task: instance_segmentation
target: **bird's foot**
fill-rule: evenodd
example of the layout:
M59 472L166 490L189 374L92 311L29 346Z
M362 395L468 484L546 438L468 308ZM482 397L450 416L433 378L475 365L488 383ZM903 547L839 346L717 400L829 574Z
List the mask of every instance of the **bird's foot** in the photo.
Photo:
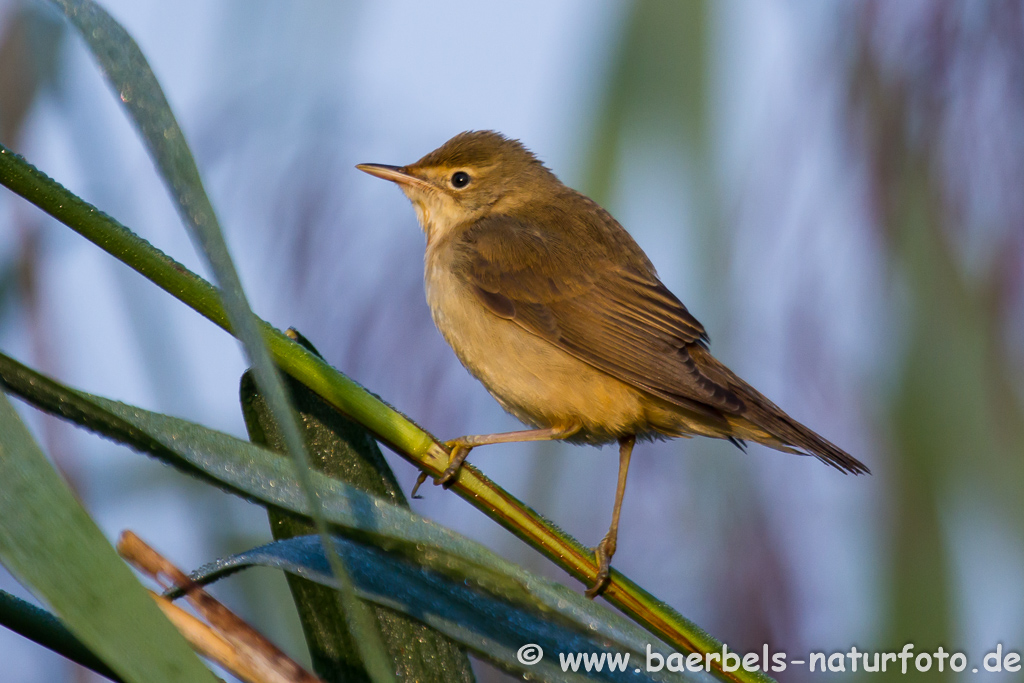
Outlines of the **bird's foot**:
M455 439L445 443L450 450L450 457L448 466L435 482L446 489L450 487L456 479L459 471L473 447L459 439Z
M454 482L462 465L473 447L465 443L460 439L455 439L444 443L450 452L449 464L443 472L436 479L434 483L448 489ZM426 472L421 472L417 479L410 495L414 499L422 497L416 494L421 486L429 476Z
M585 594L588 598L593 599L602 594L606 588L610 580L610 561L616 550L616 539L609 534L605 536L595 549L595 555L598 566L598 570L594 585L586 590Z

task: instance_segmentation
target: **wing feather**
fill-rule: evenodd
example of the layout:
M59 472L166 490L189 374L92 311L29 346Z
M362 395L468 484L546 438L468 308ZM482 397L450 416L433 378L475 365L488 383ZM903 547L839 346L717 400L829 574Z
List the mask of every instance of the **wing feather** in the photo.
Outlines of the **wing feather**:
M625 233L603 240L593 226L582 226L589 239L585 245L567 244L567 231L498 215L480 221L460 236L456 248L456 271L490 310L608 374L669 401L692 409L694 402L732 413L744 410L744 402L733 391L705 375L689 351L695 345L706 346L708 338L703 327L659 280L654 270L638 246Z

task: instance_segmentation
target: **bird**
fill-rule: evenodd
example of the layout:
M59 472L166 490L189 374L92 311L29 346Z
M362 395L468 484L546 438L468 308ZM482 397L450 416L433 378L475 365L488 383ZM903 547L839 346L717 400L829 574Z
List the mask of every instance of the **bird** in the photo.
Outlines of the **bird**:
M585 592L594 599L609 583L630 459L636 441L698 436L726 439L743 449L748 440L781 451L812 456L844 473L869 474L867 466L791 417L711 355L707 330L660 280L650 259L626 230L598 203L566 185L518 140L487 130L462 132L410 165L358 164L357 169L397 184L412 204L425 237L424 280L426 298L435 325L465 367L507 411L530 428L522 431L464 436L449 441L450 463L435 483L451 485L472 448L495 443L555 440L594 445L619 444L619 468L611 525L595 550L596 580Z

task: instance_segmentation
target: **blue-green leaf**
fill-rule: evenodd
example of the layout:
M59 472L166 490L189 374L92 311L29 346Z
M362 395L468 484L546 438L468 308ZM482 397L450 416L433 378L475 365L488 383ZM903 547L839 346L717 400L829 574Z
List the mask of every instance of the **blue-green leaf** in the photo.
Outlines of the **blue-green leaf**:
M375 548L345 539L335 539L335 545L343 556L359 594L365 599L415 617L473 651L476 655L512 673L547 681L684 681L711 680L710 676L691 673L685 676L666 669L647 672L647 639L624 630L612 635L594 623L594 604L568 590L559 599L531 602L508 601ZM318 536L301 536L276 542L208 564L192 574L194 579L204 584L250 566L274 567L328 586L335 585ZM516 654L528 643L542 648L543 658L531 665L525 665ZM563 669L563 658L585 653L593 658L590 672L581 660L577 671ZM609 656L629 656L625 666L610 670ZM652 651L664 657L670 653L661 643L650 643ZM601 661L601 670L592 666Z

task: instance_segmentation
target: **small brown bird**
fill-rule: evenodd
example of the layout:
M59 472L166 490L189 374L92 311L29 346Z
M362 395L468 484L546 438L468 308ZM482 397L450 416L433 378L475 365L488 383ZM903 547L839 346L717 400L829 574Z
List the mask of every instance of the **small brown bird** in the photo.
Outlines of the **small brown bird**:
M710 355L706 330L661 282L651 262L625 229L594 201L565 185L519 142L490 131L461 133L413 164L403 167L375 164L358 164L360 170L398 184L412 203L426 236L425 294L436 325L463 364L506 410L534 429L507 433L467 436L452 440L452 461L437 483L450 484L471 449L486 444L560 439L597 445L618 441L620 456L617 490L610 529L595 550L600 572L587 594L593 598L605 588L615 547L628 466L635 440L703 436L726 439L741 447L747 439L786 452L810 455L844 472L868 473L863 464L795 420Z

